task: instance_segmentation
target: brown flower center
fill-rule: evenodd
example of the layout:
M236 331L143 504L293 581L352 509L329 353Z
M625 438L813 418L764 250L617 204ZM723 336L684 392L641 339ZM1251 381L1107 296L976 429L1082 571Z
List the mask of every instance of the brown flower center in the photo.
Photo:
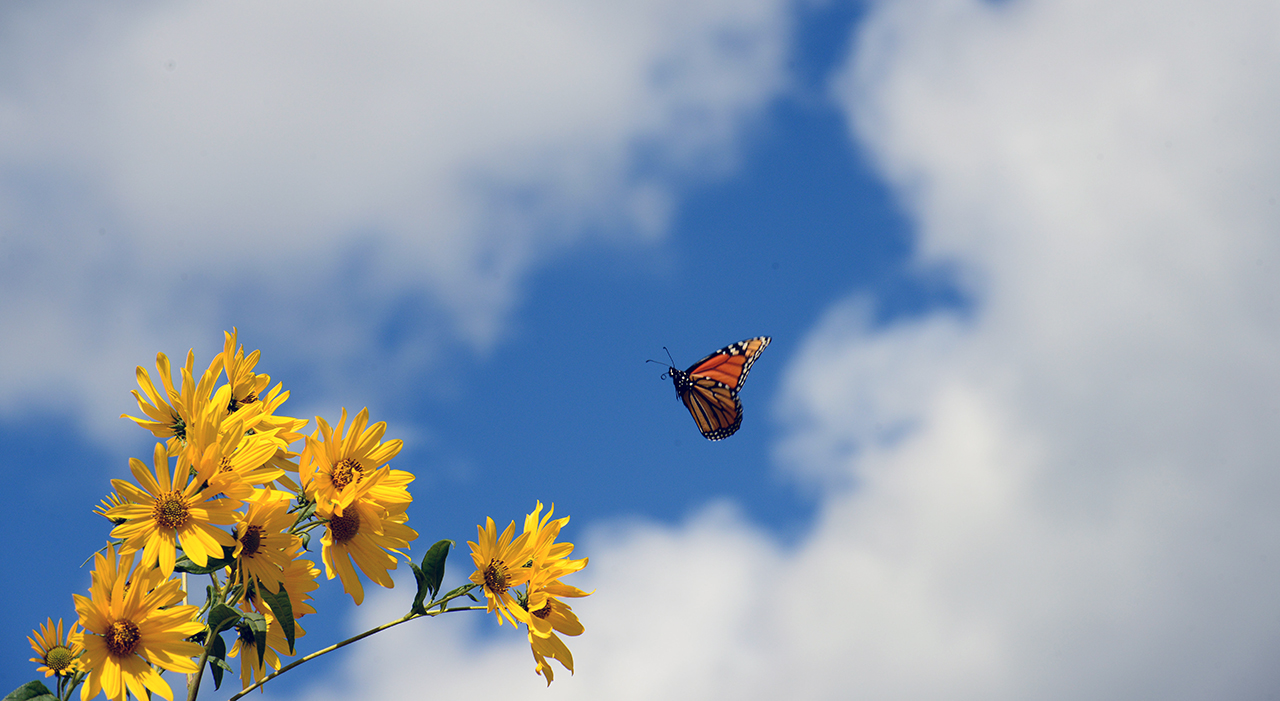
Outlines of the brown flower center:
M232 470L232 466L231 461L229 456L225 456L219 460L219 471L224 472L228 472Z
M350 484L359 482L363 477L363 468L359 462L348 458L342 458L333 468L331 472L331 480L334 486L340 491Z
M186 525L190 517L189 506L182 492L176 490L160 495L155 502L153 510L153 518L162 528L178 529Z
M244 534L240 539L242 546L242 557L253 557L258 551L262 541L262 527L257 524L251 524L246 529Z
M499 595L504 593L509 589L508 578L508 569L504 561L495 558L491 560L484 572L485 588L495 594Z
M344 544L356 536L359 532L360 522L359 514L353 509L347 509L342 516L334 516L329 522L329 528L330 532L333 536L334 542L338 544Z
M45 656L45 662L49 669L57 673L61 674L70 667L74 659L74 655L70 649L62 645L58 645L49 650Z
M549 599L548 602L541 608L536 611L531 612L532 615L537 617L540 619L546 619L552 612L552 607Z
M127 657L133 654L140 640L140 632L138 626L130 620L120 619L111 623L103 637L108 650L116 658Z
M229 413L233 413L243 406L257 402L259 398L256 393L250 392L245 398L237 400L234 396L231 399L228 407Z

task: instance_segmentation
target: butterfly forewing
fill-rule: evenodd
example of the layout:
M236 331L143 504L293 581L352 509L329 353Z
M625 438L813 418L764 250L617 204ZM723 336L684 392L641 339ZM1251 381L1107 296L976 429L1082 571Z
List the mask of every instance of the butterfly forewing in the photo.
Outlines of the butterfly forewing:
M738 394L755 360L771 341L770 337L763 336L734 343L702 359L683 372L671 367L669 371L679 397L690 412L702 434L710 440L722 440L737 431L742 422L742 407Z
M722 383L736 392L740 390L753 364L763 350L771 341L771 337L763 336L734 343L702 359L689 368L686 373L693 376L710 378Z

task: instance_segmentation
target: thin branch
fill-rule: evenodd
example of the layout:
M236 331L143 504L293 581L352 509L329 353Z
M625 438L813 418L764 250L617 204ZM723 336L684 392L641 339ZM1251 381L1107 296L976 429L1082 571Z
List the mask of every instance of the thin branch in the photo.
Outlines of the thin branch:
M335 644L307 655L283 667L246 688L229 698L228 701L235 701L274 678L305 662L341 648L382 631L386 630L406 622L426 616L433 617L448 612L478 610L487 610L487 606L468 606L453 608L439 609L421 614L410 613L401 618L378 626Z

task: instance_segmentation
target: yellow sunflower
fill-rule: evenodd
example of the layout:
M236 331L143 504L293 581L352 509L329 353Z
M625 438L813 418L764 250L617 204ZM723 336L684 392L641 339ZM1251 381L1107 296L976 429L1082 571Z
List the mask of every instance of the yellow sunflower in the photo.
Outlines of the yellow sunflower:
M391 554L402 555L400 548L408 548L409 542L417 538L417 532L405 525L408 517L404 511L394 512L371 500L361 499L350 504L339 514L334 503L318 503L316 514L328 522L322 541L322 557L328 578L340 577L345 591L351 595L355 604L360 605L363 599L363 589L355 568L359 568L372 581L386 588L393 588L395 584L388 572L397 568L397 558Z
M238 517L236 510L242 502L229 498L213 498L222 491L222 482L215 476L202 491L199 476L192 480L184 460L177 460L171 476L168 468L169 460L164 444L157 444L154 451L154 475L137 459L130 458L131 470L140 487L123 480L111 480L115 490L127 502L104 513L109 518L123 518L125 522L112 529L111 537L124 539L122 553L142 550L142 562L150 565L157 562L164 577L171 575L175 567L177 542L181 542L184 553L196 564L204 566L210 557L221 558L223 546L232 547L237 543L231 534L217 526L234 524Z
M259 402L271 379L269 375L253 373L260 356L260 351L256 350L246 356L242 345L237 344L238 331L234 326L232 332L224 332L224 347L220 356L231 392L229 410L233 412L252 404Z
M570 517L551 520L554 510L554 503L545 516L540 515L544 504L538 501L535 510L525 518L524 531L529 537L530 555L535 570L554 569L556 574L546 579L556 579L566 574L580 570L587 565L587 559L571 560L566 559L574 547L572 543L555 541L563 526L569 522Z
M512 521L499 538L493 518L487 518L486 526L477 526L478 542L468 542L476 569L470 577L470 581L482 586L487 599L488 611L497 615L500 625L505 617L514 627L527 619L527 614L511 593L512 588L527 583L532 573L530 565L531 549L527 532L513 539L515 525Z
M590 593L569 585L565 585L557 579L539 581L539 575L535 574L529 584L527 597L524 602L529 614L527 624L532 634L542 637L549 637L554 631L571 636L579 635L585 630L570 607L558 598L575 598L588 596Z
M582 569L588 563L588 559L572 560L568 559L574 548L572 543L555 541L564 525L569 521L568 517L552 520L554 505L545 516L541 516L542 503L538 502L537 507L525 519L525 533L530 537L531 559L531 572L525 595L520 601L527 612L526 622L531 647L536 663L535 672L545 676L549 686L554 676L546 658L556 659L572 673L573 669L572 657L567 646L556 634L574 636L581 634L584 628L570 607L557 597L586 597L589 593L563 583L560 578Z
M290 446L306 438L301 431L308 425L308 420L279 415L274 413L289 396L289 392L281 390L282 385L278 384L258 403L262 406L254 430L261 432L272 432L283 445ZM285 473L292 473L296 476L299 471L299 453L291 451L284 447L277 447L275 453L269 458L268 465L282 473L276 480L283 489L295 493L302 492L301 487Z
M254 579L272 591L278 591L286 567L294 552L301 548L301 539L287 532L293 523L295 517L287 512L291 499L289 494L269 489L258 489L247 500L248 507L241 520L235 527L236 548L235 553L239 567L238 577L243 581Z
M139 365L136 369L137 380L146 398L136 390L131 391L140 409L150 420L122 414L120 418L128 418L152 432L156 438L169 438L167 446L170 455L176 455L186 438L187 427L205 403L209 401L215 384L222 371L220 357L216 357L197 384L194 378L194 352L189 350L186 366L181 369L182 382L180 391L174 388L169 360L165 354L158 352L156 365L163 387L163 393L156 387L146 371Z
M266 603L257 602L252 606L267 618L267 645L263 655L263 664L259 665L256 641L251 631L242 624L237 626L236 640L228 654L230 658L240 657L240 676L242 683L242 690L268 675L266 669L279 670L282 665L280 655L291 656L287 639L282 628ZM295 622L295 639L305 636L305 630ZM245 611L251 610L246 604L240 607Z
M229 415L225 406L226 400L230 395L230 387L224 384L215 394L213 401L207 405L188 427L188 441L182 456L195 468L198 479L213 482L215 476L222 478L221 490L223 494L234 499L242 500L252 494L254 486L268 484L283 476L284 472L270 463L276 452L287 445L278 435L278 429L251 431L245 427L242 414Z
M387 426L383 421L367 427L368 409L363 409L354 417L349 431L344 429L348 415L344 407L337 427L332 428L320 417L316 417L318 436L307 437L300 463L300 477L307 495L319 504L331 504L334 513L341 515L348 505L359 500L373 500L393 512L404 510L412 500L405 486L415 478L410 472L380 468L399 453L403 444L399 439L381 442Z
M55 675L67 677L74 675L80 668L78 658L84 650L81 646L70 641L78 636L77 627L79 623L73 623L65 636L61 618L55 626L51 618L47 618L47 624L40 624L38 632L34 630L28 639L37 656L29 659L39 664L38 672L44 672L46 678Z
M180 604L184 596L179 580L158 581L140 565L135 569L133 554L122 555L120 561L110 546L105 553L95 555L95 570L89 597L74 595L76 608L83 631L75 637L85 650L80 662L89 673L81 690L81 701L87 701L102 691L109 699L124 701L127 692L140 699L146 698L149 691L172 701L172 692L155 667L179 673L195 673L198 668L193 658L202 652L201 646L185 639L204 629L204 624L197 620L198 606Z
M220 356L230 389L226 408L229 413L236 414L244 420L244 429L258 433L275 430L287 445L302 439L303 435L298 432L307 424L307 420L275 415L280 406L289 396L280 382L268 393L266 389L270 384L270 375L252 372L260 357L260 351L256 350L246 356L242 345L237 344L238 332L234 327L231 333L225 333L224 348ZM296 472L298 466L289 464L286 457L284 462L276 466Z
M99 505L95 507L91 510L95 513L111 520L114 525L118 525L123 522L123 519L107 517L108 511L125 503L118 495L112 492L101 500Z

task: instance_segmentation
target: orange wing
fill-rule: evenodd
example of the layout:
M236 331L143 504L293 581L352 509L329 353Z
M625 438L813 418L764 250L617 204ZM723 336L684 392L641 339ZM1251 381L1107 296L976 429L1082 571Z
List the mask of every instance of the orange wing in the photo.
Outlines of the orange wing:
M721 383L732 389L736 393L740 390L752 366L763 350L771 341L771 337L763 336L734 343L700 360L685 372L692 377L705 377Z
M703 435L710 440L718 440L728 437L739 429L742 419L742 405L737 395L726 386L712 380L700 379L694 381L689 390L679 396L692 416Z
M709 440L722 440L737 431L742 422L742 407L738 394L752 366L762 351L771 341L771 337L763 336L732 344L702 359L685 371L668 368L678 395L689 411L702 434Z

